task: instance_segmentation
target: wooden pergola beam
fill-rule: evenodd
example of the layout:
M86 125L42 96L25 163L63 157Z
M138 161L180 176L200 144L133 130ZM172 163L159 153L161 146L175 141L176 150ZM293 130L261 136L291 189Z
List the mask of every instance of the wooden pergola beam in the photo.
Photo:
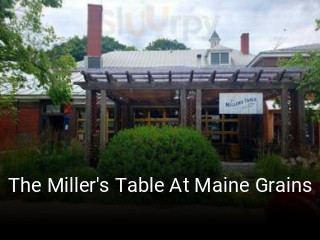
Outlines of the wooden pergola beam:
M234 73L233 74L230 80L236 82L239 76L240 72L240 70L238 70Z
M172 71L169 71L168 75L169 73L168 78L169 83L173 82L172 81Z
M214 83L216 75L216 71L214 70L210 76L209 81L212 83Z
M193 69L190 73L190 75L189 82L193 82L194 74L194 72Z
M134 82L134 80L132 75L128 70L126 73L127 82L130 83Z
M253 80L255 82L259 82L261 77L263 73L263 70L260 70L255 76Z
M105 75L108 82L109 83L115 82L115 80L112 76L108 71L105 71Z
M154 81L154 80L150 71L147 72L148 77L148 81L149 83L153 83Z
M277 81L278 79L278 81L282 81L284 77L284 76L287 71L285 69L280 73L279 74Z
M231 81L215 81L213 85L210 81L197 82L193 81L194 82L179 81L181 82L170 82L172 83L164 82L153 82L153 84L147 84L143 82L135 82L131 83L125 82L117 82L111 84L107 82L76 82L75 84L86 90L150 90L165 90L188 89L225 90L263 90L282 89L284 86L289 89L295 89L295 83L292 81L274 81L270 82L258 81L260 82L246 81L247 82L239 81L235 82Z

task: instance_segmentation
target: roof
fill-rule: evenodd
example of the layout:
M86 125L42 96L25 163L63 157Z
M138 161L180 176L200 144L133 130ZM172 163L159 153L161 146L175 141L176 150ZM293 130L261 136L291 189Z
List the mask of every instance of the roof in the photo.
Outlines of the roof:
M32 98L36 97L45 99L49 98L46 93L46 90L43 88L38 86L38 82L31 76L28 76L23 88L19 88L17 92L17 99ZM85 95L85 91L82 88L78 86L73 84L74 82L83 81L84 81L83 75L79 72L73 72L71 76L72 88L71 93L74 99L79 97L81 98ZM11 90L11 87L5 86L1 89L1 94L5 95L9 95Z
M320 49L320 43L317 43L313 44L303 45L292 47L279 49L266 51L268 53L276 53L289 52L293 53L300 52L304 52L319 51Z
M214 31L211 36L209 40L214 39L220 39L220 38L216 31Z
M188 50L148 51L116 51L107 53L102 55L103 66L115 69L123 68L127 69L138 68L160 68L167 67L172 69L179 68L192 68L209 67L208 60L209 59L208 55L209 51L228 51L231 59L231 67L241 67L247 65L254 57L254 55L244 55L239 50L231 49L221 45L218 45L210 49ZM24 88L19 88L17 95L18 98L30 98L34 97L43 98L48 98L46 95L46 91L42 88L37 86L37 82L32 77L28 77ZM85 80L79 72L74 72L71 77L72 87L72 94L73 98L84 97L85 91L78 86L73 84L75 82L80 82ZM10 89L9 87L1 89L1 94L5 95L10 93ZM84 68L84 61L80 61L77 65L80 68ZM201 56L200 60L197 59L200 54Z
M270 57L290 57L297 53L307 54L314 51L320 51L320 43L317 43L313 44L303 45L292 47L279 49L264 51L261 52L253 58L251 62L248 64L248 68L249 67L255 66L255 62L256 64L261 58Z
M187 50L177 50L155 51L116 51L107 53L102 55L103 62L103 66L108 67L175 67L179 66L194 67L205 67L209 65L209 60L208 55L209 51L219 51L223 50L230 52L231 61L231 65L236 66L246 66L255 56L251 54L247 55L242 54L240 50L231 49L221 45L218 45L213 48L209 49ZM78 63L78 67L84 67L84 61ZM197 59L200 54L201 56L200 60Z

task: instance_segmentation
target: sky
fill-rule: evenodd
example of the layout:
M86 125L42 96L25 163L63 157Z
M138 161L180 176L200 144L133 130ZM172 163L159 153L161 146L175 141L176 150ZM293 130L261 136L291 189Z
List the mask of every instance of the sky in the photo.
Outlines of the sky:
M315 32L315 19L320 17L320 0L189 0L63 0L63 5L61 9L45 9L43 19L45 24L53 26L58 35L67 39L76 35L81 36L86 35L87 27L87 7L89 3L103 5L103 34L110 36L127 45L134 45L141 50L150 42L160 37L178 40L193 49L204 49L209 48L208 39L215 29L220 36L222 45L236 49L240 49L240 35L245 32L250 33L250 52L256 54L261 51L315 43L320 43L320 30Z

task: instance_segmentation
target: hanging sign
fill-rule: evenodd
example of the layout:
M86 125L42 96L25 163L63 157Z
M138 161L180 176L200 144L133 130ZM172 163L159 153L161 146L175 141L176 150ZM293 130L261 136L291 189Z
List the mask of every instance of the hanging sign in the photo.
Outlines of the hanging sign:
M222 114L263 114L263 94L261 93L220 93L219 96L219 113Z

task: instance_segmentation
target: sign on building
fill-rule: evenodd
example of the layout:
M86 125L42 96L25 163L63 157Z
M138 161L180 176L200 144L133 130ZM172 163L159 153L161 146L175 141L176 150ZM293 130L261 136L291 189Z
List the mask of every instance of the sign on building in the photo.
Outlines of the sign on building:
M220 93L219 96L219 113L222 114L263 114L263 94L261 93Z

